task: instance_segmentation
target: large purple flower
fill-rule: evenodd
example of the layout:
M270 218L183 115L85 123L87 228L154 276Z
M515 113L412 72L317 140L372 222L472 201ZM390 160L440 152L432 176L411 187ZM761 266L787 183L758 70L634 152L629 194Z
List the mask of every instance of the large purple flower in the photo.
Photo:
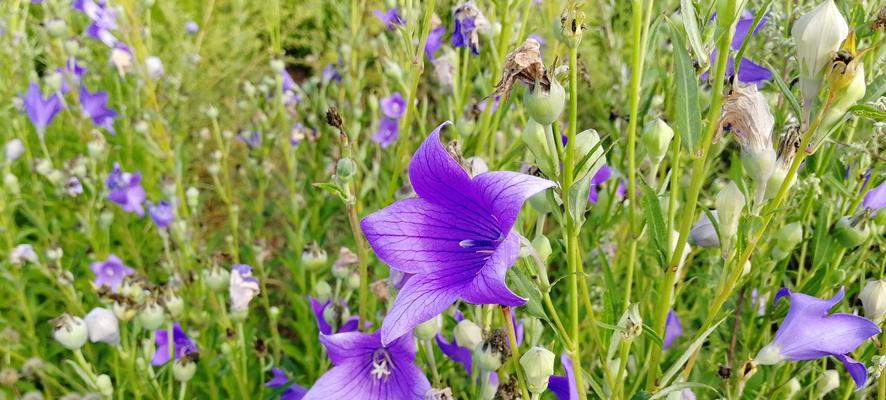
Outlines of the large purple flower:
M398 129L399 131L399 121L394 119L386 118L382 118L379 124L379 127L375 134L371 138L374 142L379 143L382 148L386 148L398 140L399 136Z
M418 197L401 200L364 218L361 225L367 239L379 258L393 269L414 274L404 285L382 325L382 341L388 343L408 332L417 325L439 314L460 298L471 304L496 304L514 306L525 304L525 300L509 290L505 282L506 273L519 257L519 235L512 229L524 201L531 196L555 185L552 181L509 171L487 172L472 178L449 154L440 141L439 131L450 122L445 122L434 130L413 156L409 168L410 181Z
M43 97L41 89L37 83L31 83L28 88L27 92L22 96L23 105L26 113L37 131L38 135L42 137L45 131L48 126L62 109L62 102L58 94L53 94L45 98Z
M406 108L406 101L399 92L396 92L391 95L383 98L379 102L383 113L387 118L398 120L404 115Z
M561 356L561 363L566 374L565 376L550 376L548 389L555 394L559 400L577 400L579 399L577 387L574 377L571 360L565 352Z
M145 191L140 184L141 180L141 175L138 171L134 173L122 172L118 163L115 163L112 171L107 178L106 185L109 191L108 199L115 203L121 205L124 211L138 214L140 217L144 215L144 209L142 205L146 197Z
M271 371L273 375L272 379L265 383L265 387L277 388L286 386L286 388L280 397L280 400L300 400L304 397L308 390L301 386L296 384L289 384L290 380L284 371L278 368L273 368Z
M401 16L396 8L392 8L385 12L380 10L374 10L373 13L379 20L385 24L387 29L390 30L394 29L396 26L405 24L405 20Z
M348 399L373 400L399 399L404 400L422 400L431 386L421 369L414 364L416 350L414 341L411 335L404 335L383 345L379 333L348 332L331 335L321 335L320 340L326 349L334 366L318 379L305 396L304 400Z
M664 339L662 348L665 349L669 347L677 338L681 336L683 331L681 322L675 311L672 308L667 315L666 322Z
M90 268L95 275L93 283L96 287L100 288L107 285L115 294L125 277L134 274L135 270L123 264L122 260L111 253L105 261L95 262L91 263Z
M113 124L115 118L118 114L112 109L108 108L107 104L109 95L105 92L97 91L91 94L84 85L80 87L79 98L82 112L84 116L91 119L95 125L104 128L113 134L115 131Z
M341 311L347 309L347 303L340 304L341 309L335 309L340 306L334 304L331 299L321 303L316 299L309 296L312 310L316 317L318 328L321 334L328 335L335 333L340 333L356 331L359 326L359 316L351 316L344 320L342 318L344 313ZM338 323L331 324L326 320L325 315L328 308L335 316L334 320Z
M828 315L829 310L844 297L844 288L840 289L836 295L829 299L822 299L800 293L793 293L787 288L782 288L775 296L774 303L786 296L790 298L790 307L772 342L760 350L754 362L761 365L770 365L786 360L792 361L809 360L832 356L842 362L856 383L858 389L863 387L867 379L867 371L864 364L851 358L847 355L869 338L880 333L879 327L871 321L860 316L842 313Z
M151 361L151 365L158 366L167 363L170 359L171 352L176 360L185 355L197 352L197 347L182 329L178 323L175 323L173 327L171 349L168 329L162 328L155 331L155 335L156 349L153 357Z
M869 191L863 199L862 206L867 209L872 211L875 216L878 211L886 206L886 180L883 183Z
M740 61L738 76L738 80L741 82L758 84L758 86L772 78L772 74L769 69L753 62L749 59L743 57ZM755 36L768 21L768 14L763 16L755 30L751 33L749 29L753 26L754 14L744 11L736 26L736 31L730 46L733 50L738 51L748 34ZM734 74L734 58L728 57L726 76L730 76ZM707 80L709 73L705 72L700 78L703 80ZM711 55L712 65L716 57L716 50Z
M147 202L148 213L158 228L163 229L168 227L173 222L175 213L173 204L165 200L161 200L155 206L152 202Z

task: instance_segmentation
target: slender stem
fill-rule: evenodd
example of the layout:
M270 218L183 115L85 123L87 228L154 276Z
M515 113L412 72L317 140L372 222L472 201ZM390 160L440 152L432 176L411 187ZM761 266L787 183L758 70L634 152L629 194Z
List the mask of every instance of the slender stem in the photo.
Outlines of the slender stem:
M516 338L516 334L512 314L509 307L505 306L501 307L504 316L511 354L511 361L521 389L522 394L524 399L528 399L529 395L522 369L519 363L520 353Z

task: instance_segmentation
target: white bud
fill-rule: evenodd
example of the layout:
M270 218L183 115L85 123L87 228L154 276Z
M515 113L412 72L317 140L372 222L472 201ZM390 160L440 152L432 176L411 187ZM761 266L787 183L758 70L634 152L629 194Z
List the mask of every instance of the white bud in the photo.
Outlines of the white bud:
M165 72L164 66L162 62L158 57L154 56L150 56L145 59L145 66L147 73L150 78L155 80L163 76Z
M864 288L861 291L858 296L862 302L864 310L864 315L878 324L882 323L886 314L886 279L868 281Z
M441 326L441 319L439 314L429 320L424 322L420 324L415 328L414 333L415 337L421 340L429 340L435 337L440 330Z
M282 60L276 59L272 60L271 60L269 64L271 69L276 72L280 72L284 70L285 68L285 64Z
M716 200L719 222L721 244L724 255L731 254L732 244L737 233L740 218L742 211L746 204L746 199L735 183L730 181L718 194Z
M840 383L839 375L838 371L831 369L826 370L818 380L816 387L817 394L820 398L825 396L828 393L838 388Z
M16 195L20 193L20 188L17 176L11 173L6 173L3 180L4 186L8 191L10 193Z
M575 171L575 181L584 180L587 176L595 174L606 162L604 150L597 131L592 129L588 129L576 135L575 152L576 160L587 160L579 170Z
M482 329L477 325L468 319L464 319L458 323L454 330L454 334L455 340L458 346L472 350L478 346L483 340L482 333Z
M784 399L789 400L802 389L802 387L799 381L796 377L793 377L782 387L780 391Z
M110 378L107 374L101 374L96 377L95 383L97 388L102 395L106 398L111 398L113 394L113 386L112 382Z
M112 311L105 308L93 308L84 318L87 325L90 341L94 343L101 342L116 345L119 341L120 336L118 319Z
M11 162L15 161L21 157L25 152L25 147L23 142L20 139L16 138L7 142L5 146L5 158L7 162Z
M559 173L559 162L557 158L555 146L556 142L549 130L534 120L533 118L527 121L522 134L522 139L535 158L537 167L548 177L557 177Z
M535 394L541 394L547 389L549 378L554 374L554 369L555 355L550 351L542 347L537 346L528 350L520 359L520 363L524 370L529 391Z
M192 361L187 357L176 360L173 364L173 376L176 381L183 382L187 382L192 378L196 371L196 363Z
M642 134L641 140L645 147L647 153L652 160L657 163L666 155L670 143L674 136L674 131L666 122L659 118Z
M846 20L842 15L833 0L825 0L821 4L799 18L792 27L791 34L797 46L797 55L800 65L800 75L801 89L804 100L808 106L818 94L821 85L822 71L832 60L849 33L849 28Z
M143 327L148 330L154 330L159 328L163 323L165 319L163 308L153 300L144 305L138 316Z
M70 350L75 350L79 349L84 345L88 338L88 329L86 324L81 318L70 315L66 313L57 318L53 322L55 327L53 333L53 337L66 348Z
M689 242L694 245L706 248L720 247L720 242L715 228L707 213L702 212L699 220L692 228L690 232ZM714 218L714 220L719 221L717 210L712 210L711 214Z
M501 354L497 351L491 343L487 341L483 341L474 348L473 355L473 362L480 370L486 372L498 370L501 366Z

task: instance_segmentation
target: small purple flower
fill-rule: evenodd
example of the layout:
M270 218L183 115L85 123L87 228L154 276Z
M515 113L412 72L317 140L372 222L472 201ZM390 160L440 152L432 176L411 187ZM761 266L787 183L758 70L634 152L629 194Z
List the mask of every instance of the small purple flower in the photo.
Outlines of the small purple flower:
M599 199L599 193L598 193L600 186L608 180L609 180L612 174L612 169L608 165L604 164L595 174L591 179L590 189L588 196L588 201L593 204L597 203Z
M110 32L117 29L116 12L103 0L96 1L90 0L74 0L72 4L72 8L85 14L91 20L91 24L87 27L86 32L87 36L101 41L109 47L114 47L119 43L118 39Z
M37 83L31 83L28 88L27 92L22 96L22 99L25 111L35 128L38 135L42 137L45 131L48 126L62 109L62 102L58 94L53 94L45 98L42 95L41 89Z
M304 397L308 390L301 386L296 384L286 385L291 381L284 371L278 368L273 368L271 371L273 375L272 379L265 383L265 387L277 388L287 386L285 390L281 395L280 400L300 400Z
M386 29L393 30L396 26L405 24L405 20L401 16L396 8L393 8L385 12L380 10L374 10L373 13L380 21L386 25Z
M414 363L416 351L415 342L411 335L403 335L384 344L379 333L348 332L331 335L320 335L320 341L325 347L334 366L319 378L305 396L304 400L350 399L371 400L401 399L406 400L421 400L431 387L427 377Z
M491 112L494 113L497 111L500 104L500 96L495 96L493 100ZM478 110L481 112L485 111L485 110L488 105L488 99L485 99L480 102L477 105Z
M443 46L444 42L443 37L446 32L446 27L441 25L434 28L429 32L425 47L425 53L428 60L433 61L435 57L435 53Z
M361 225L368 241L379 258L393 269L414 274L399 293L382 325L382 342L388 343L410 331L417 325L441 313L459 299L472 304L494 304L517 306L526 302L511 291L504 282L507 271L519 257L519 235L511 229L525 200L537 193L554 186L554 182L524 174L507 171L486 172L473 178L451 157L440 141L439 132L451 122L444 122L434 130L414 154L409 166L410 181L418 197L401 200L364 218Z
M188 34L193 35L194 35L199 32L199 25L194 21L188 21L185 25L185 29Z
M170 359L171 352L176 360L185 355L198 352L197 347L182 329L178 322L173 325L171 349L170 348L170 341L168 329L161 328L156 330L154 334L155 335L156 349L151 362L152 366L159 366L167 363Z
M559 400L577 400L579 399L577 387L574 377L571 360L565 352L561 354L561 362L566 376L550 376L548 389L555 394Z
M141 217L144 216L144 209L142 205L146 197L145 191L140 184L141 180L141 175L138 171L134 173L122 172L119 164L115 163L112 172L107 176L106 185L109 191L108 199L117 204L121 205L124 211L135 213Z
M122 260L111 253L105 261L95 262L91 263L90 268L94 273L95 277L92 283L98 288L105 286L109 287L116 294L125 277L134 274L135 270L123 264Z
M382 118L379 124L379 128L371 139L375 142L380 144L382 148L386 148L398 140L399 136L398 132L399 128L399 121L394 119Z
M328 335L335 333L352 332L357 330L359 326L359 316L349 316L346 320L342 320L343 315L342 310L347 310L347 304L343 303L336 305L331 300L321 303L316 299L309 296L312 310L314 313L317 321L318 329L321 334ZM336 326L331 325L326 319L325 312L331 307L330 311L335 315Z
M257 148L261 146L262 138L260 132L256 131L250 131L248 132L241 132L236 135L236 138L245 144L252 149Z
M83 193L83 188L82 184L78 178L72 175L66 182L64 188L66 194L73 197L77 196Z
M793 293L787 288L783 288L775 295L774 304L783 297L790 298L790 307L786 316L775 335L774 340L758 352L755 361L758 365L771 365L786 360L792 361L811 360L831 356L842 362L854 380L859 390L867 382L867 371L864 363L852 359L848 355L866 340L880 333L880 329L875 323L861 316L842 313L828 314L831 308L843 299L845 290L841 287L838 293L830 299L822 299L800 293Z
M322 72L322 78L323 82L341 82L343 76L339 72L335 65L330 63L325 66Z
M155 205L149 201L147 203L147 209L150 216L158 228L165 229L173 222L175 213L174 206L169 202L165 200L161 200Z
M399 92L396 92L391 95L383 98L380 101L381 110L386 117L397 120L401 118L404 114L406 109L406 101Z
M873 211L873 215L876 215L878 211L886 206L886 181L885 181L868 192L863 199L862 206L867 209Z
M79 98L81 106L81 110L84 116L91 119L95 125L104 128L113 134L115 131L113 124L115 118L118 114L112 109L108 108L107 103L109 95L105 92L97 91L91 94L85 86L80 86Z
M667 315L665 329L664 339L662 348L667 349L676 339L682 335L683 331L681 322L675 311L672 308Z
M55 70L57 74L61 77L61 85L60 89L61 93L68 93L72 84L79 85L85 72L86 74L87 68L77 63L76 58L68 58L65 64L65 67L60 67ZM72 82L68 82L69 77L71 78Z

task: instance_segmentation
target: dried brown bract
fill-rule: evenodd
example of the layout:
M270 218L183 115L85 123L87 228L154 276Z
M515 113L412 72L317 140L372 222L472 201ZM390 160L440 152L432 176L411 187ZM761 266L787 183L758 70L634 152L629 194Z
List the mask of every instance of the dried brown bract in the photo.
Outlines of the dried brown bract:
M529 38L518 48L509 54L505 61L501 80L499 81L493 94L496 96L508 97L513 86L518 81L527 85L532 90L536 90L541 89L543 93L547 93L550 89L551 85L551 80L546 70L542 60L540 49L540 44L535 39Z

